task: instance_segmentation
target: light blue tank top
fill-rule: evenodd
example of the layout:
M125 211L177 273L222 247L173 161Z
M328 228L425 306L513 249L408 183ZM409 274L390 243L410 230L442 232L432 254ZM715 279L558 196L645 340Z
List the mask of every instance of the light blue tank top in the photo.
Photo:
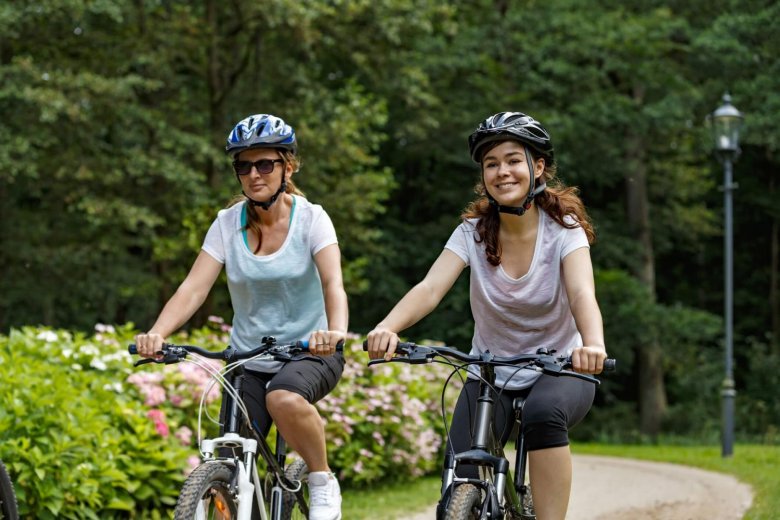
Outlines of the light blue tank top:
M221 211L207 234L202 249L225 265L228 286L234 311L230 344L240 350L250 350L259 346L263 336L274 336L280 344L308 339L313 330L328 328L321 282L313 256L327 245L336 243L336 236L330 219L321 207L310 203L302 197L297 197L287 237L278 251L266 256L257 256L250 251L243 237L242 216L245 212L245 202ZM254 370L275 371L281 364L274 362L253 362L246 366Z

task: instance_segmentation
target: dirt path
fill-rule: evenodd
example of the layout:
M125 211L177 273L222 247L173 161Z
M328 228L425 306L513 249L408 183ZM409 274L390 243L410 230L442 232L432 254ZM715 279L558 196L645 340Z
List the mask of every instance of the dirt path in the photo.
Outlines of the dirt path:
M715 518L722 520L740 520L752 502L752 492L750 487L727 475L674 464L650 462L610 457L574 455L574 478L567 520L701 520ZM398 520L430 520L435 518L435 506L425 511L403 517Z

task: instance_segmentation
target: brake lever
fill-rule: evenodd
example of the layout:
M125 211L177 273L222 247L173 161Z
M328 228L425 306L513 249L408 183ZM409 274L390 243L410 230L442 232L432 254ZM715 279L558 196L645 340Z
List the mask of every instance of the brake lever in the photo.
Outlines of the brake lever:
M564 368L555 358L547 359L543 358L536 361L534 365L540 368L542 372L549 375L558 376L564 375L578 378L595 384L600 385L600 380L593 376L588 374L584 374Z
M156 354L163 354L163 357L158 359L156 358L146 358L138 361L134 363L134 366L137 367L141 365L149 363L164 364L172 364L179 363L183 358L180 351L169 350L163 353L162 350Z
M568 376L574 377L593 383L597 386L601 384L600 380L593 376L588 374L584 374L569 370L560 370L558 375L565 374Z
M410 364L426 364L431 362L430 356L417 354L412 356L396 356L389 360L385 360L384 358L370 360L367 365L370 366L378 364L394 362Z

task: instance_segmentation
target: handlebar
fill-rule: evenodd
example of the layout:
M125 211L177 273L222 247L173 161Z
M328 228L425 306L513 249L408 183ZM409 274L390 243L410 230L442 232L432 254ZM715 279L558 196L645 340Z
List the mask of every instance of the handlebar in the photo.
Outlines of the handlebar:
M303 358L309 350L307 341L299 341L286 345L277 345L275 337L263 337L261 346L249 351L240 351L231 346L217 352L207 350L197 346L187 345L163 344L162 349L157 354L163 356L159 359L147 358L137 361L133 366L138 366L146 363L173 364L180 362L191 352L210 359L218 359L230 363L236 361L248 359L263 354L271 355L276 361L293 361ZM134 356L138 354L136 344L130 344L127 351ZM343 352L344 341L340 340L336 346L336 352Z
M575 377L599 384L601 383L593 376L572 371L571 357L565 356L553 356L555 351L540 347L535 354L523 354L512 356L496 356L488 351L477 355L467 354L451 347L443 346L429 346L419 345L412 342L399 342L396 347L396 356L390 360L376 359L369 361L368 365L390 362L402 362L412 364L420 364L431 363L435 357L452 358L467 364L486 365L484 364L511 366L524 364L528 367L549 375L559 376L564 375ZM616 370L616 359L609 358L604 361L603 371L610 372ZM367 350L367 341L363 341L363 351Z

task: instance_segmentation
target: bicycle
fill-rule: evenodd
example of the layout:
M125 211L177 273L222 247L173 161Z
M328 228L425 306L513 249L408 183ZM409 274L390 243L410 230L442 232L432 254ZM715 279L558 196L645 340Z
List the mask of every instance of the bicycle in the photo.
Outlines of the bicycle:
M402 342L396 346L396 356L390 360L376 359L369 361L369 365L388 362L400 362L415 364L438 362L453 366L453 372L445 381L442 397L452 377L467 365L476 365L480 367L479 394L472 430L474 434L471 449L464 452L446 454L443 469L441 495L436 514L437 520L506 519L536 520L530 486L525 481L527 453L523 431L520 426L525 398L519 397L514 399L516 438L515 476L513 480L509 462L493 427L495 383L495 366L514 366L519 370L528 369L550 375L576 377L599 385L600 381L592 376L572 371L570 358L553 356L555 351L540 348L536 353L505 357L499 357L487 352L477 355L466 354L450 347L426 346ZM479 468L480 478L474 479L455 477L458 464L474 465ZM606 359L604 365L604 371L615 370L615 359ZM447 412L442 408L443 418Z
M0 459L0 520L18 520L18 512L16 498L12 482L6 468Z
M243 353L230 346L219 352L212 352L196 346L166 344L159 353L160 359L148 358L135 362L135 366L150 363L172 364L184 361L191 362L210 372L213 382L203 390L198 417L198 435L202 462L186 479L174 510L174 520L213 519L249 520L258 517L262 520L280 520L307 519L309 513L307 479L308 469L304 461L298 457L286 465L287 450L285 441L277 430L275 450L272 451L266 439L251 426L248 413L241 397L243 366L250 359L272 359L278 361L296 361L308 357L308 342L301 341L287 345L277 345L274 337L263 337L260 347ZM200 439L201 421L205 398L213 385L219 383L229 398L220 436L212 439ZM195 359L186 358L190 352L206 358L223 360L227 364L219 371ZM256 462L258 452L266 465L265 480L260 480ZM134 344L129 346L130 354L138 354ZM337 346L337 351L344 351L341 341Z

